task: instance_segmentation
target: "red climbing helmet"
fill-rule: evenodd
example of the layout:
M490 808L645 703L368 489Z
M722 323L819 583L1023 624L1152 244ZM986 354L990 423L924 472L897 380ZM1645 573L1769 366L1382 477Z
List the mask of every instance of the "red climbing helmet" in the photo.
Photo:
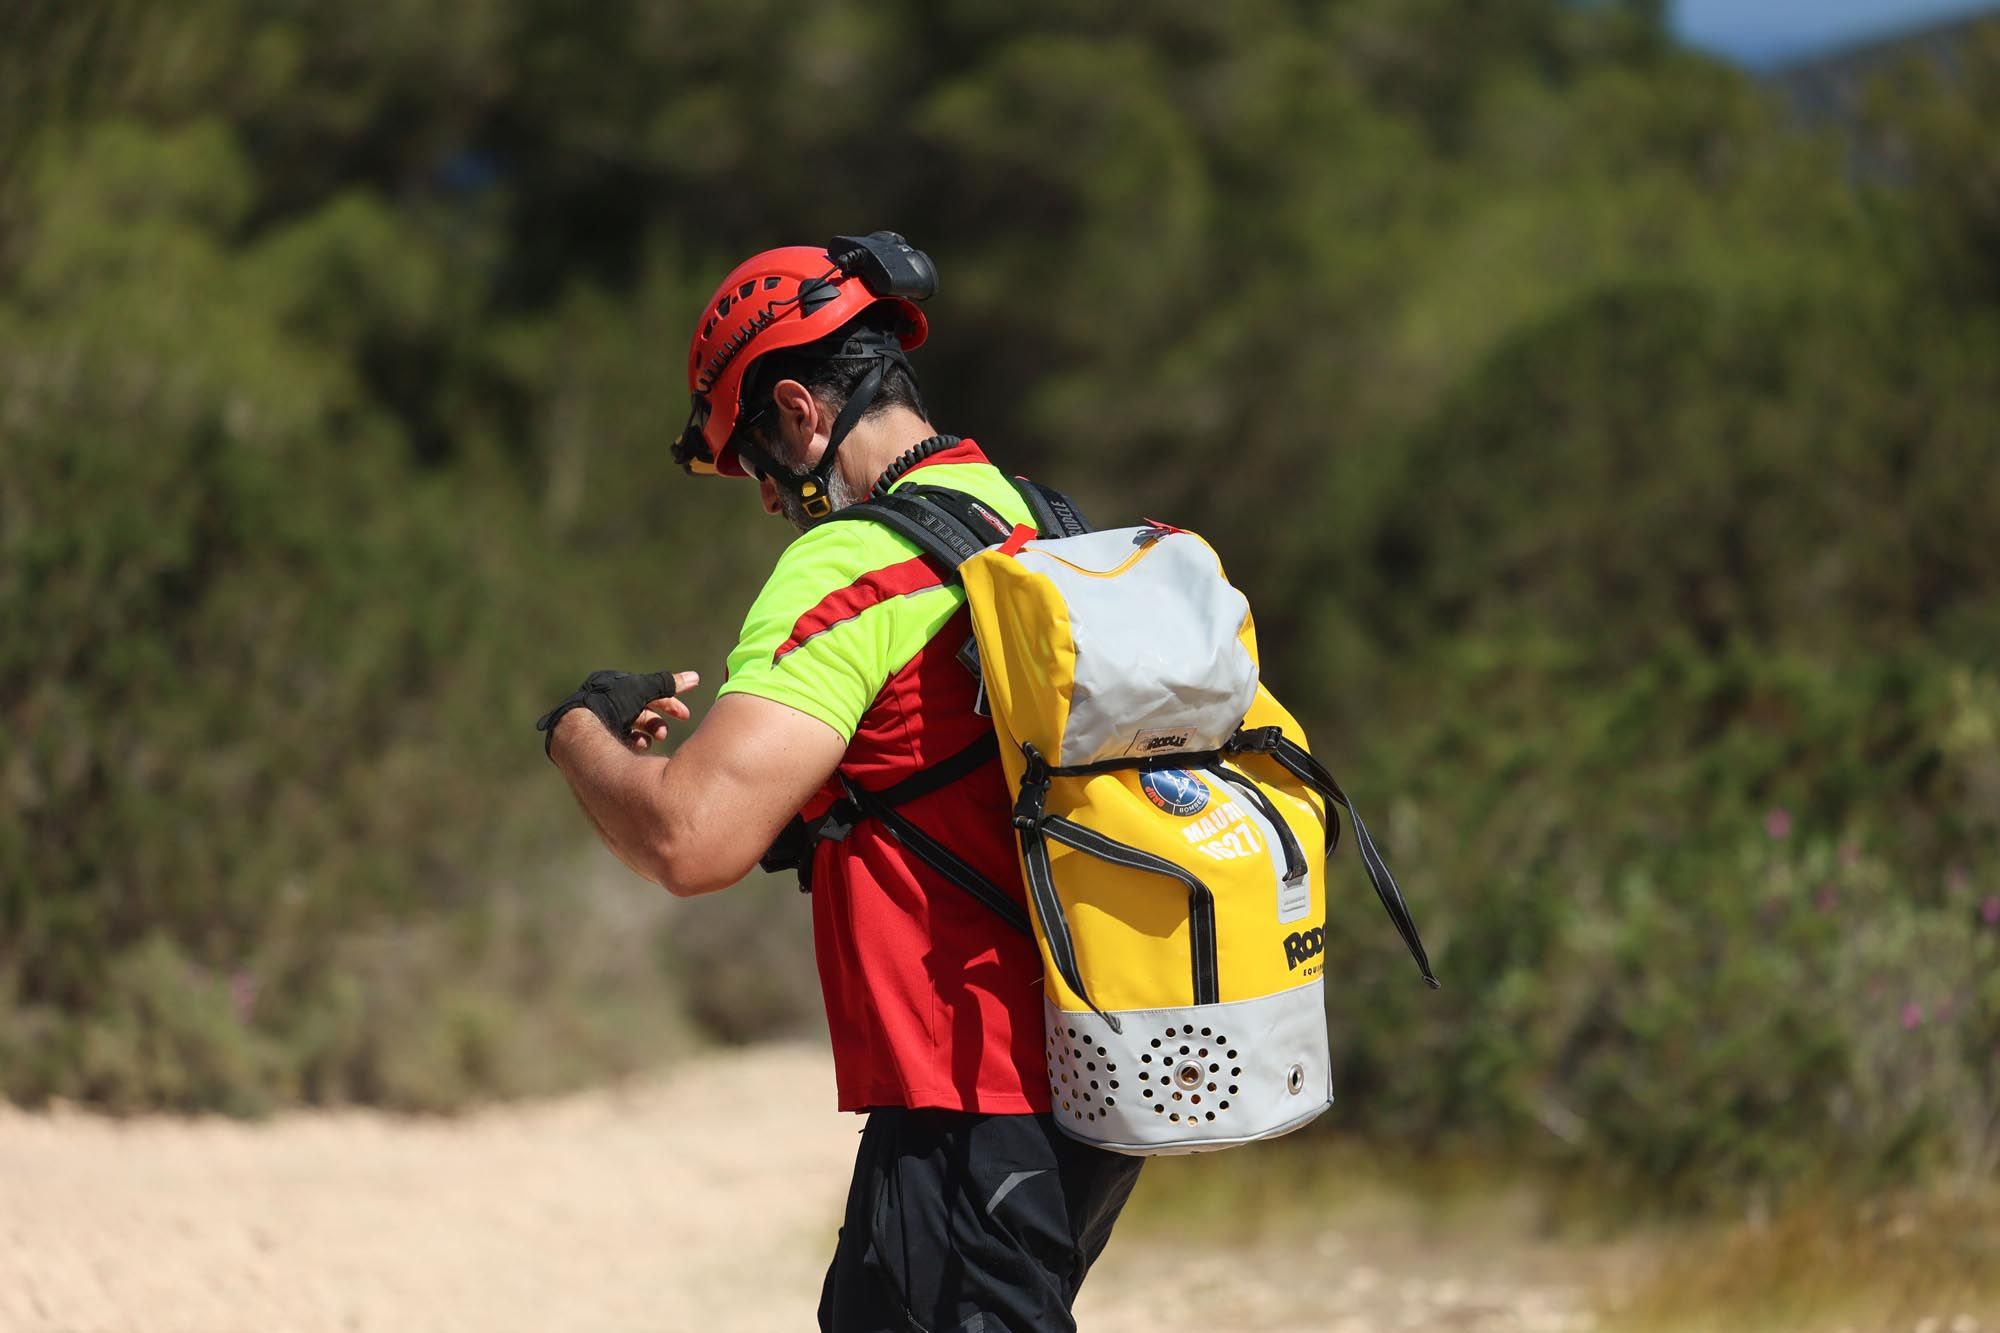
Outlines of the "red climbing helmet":
M919 346L927 336L927 320L915 304L936 290L936 272L928 257L892 232L880 231L864 236L838 236L825 247L793 246L764 251L741 264L724 280L702 312L689 350L688 377L693 409L672 455L688 472L748 476L735 438L744 421L744 393L751 369L760 358L775 351L806 346L830 337L876 304L892 305L898 318L892 336L879 337L873 346L848 348L850 354L901 362L901 353ZM818 468L792 479L809 485L815 474L822 487L841 439L879 389L879 374L864 381L865 395L857 390L854 413L844 412Z

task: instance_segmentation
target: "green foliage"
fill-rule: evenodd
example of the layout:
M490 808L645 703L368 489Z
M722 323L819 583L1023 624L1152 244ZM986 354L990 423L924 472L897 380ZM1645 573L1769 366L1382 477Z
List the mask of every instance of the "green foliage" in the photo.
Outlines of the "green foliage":
M813 954L811 913L798 894L795 880L789 876L756 876L716 899L685 910L663 943L665 968L675 979L680 1008L703 1032L728 1043L744 1043L825 1032L825 1022Z
M716 667L783 533L757 517L749 490L671 475L687 325L718 272L762 245L892 224L934 252L945 278L919 365L940 422L1075 493L1100 521L1153 513L1210 533L1253 598L1271 676L1384 835L1447 985L1423 993L1344 863L1328 958L1346 1125L1412 1146L1503 1147L1690 1200L1827 1175L1866 1180L1995 1169L2000 787L2000 377L1992 180L2000 27L1972 34L1949 67L1892 70L1847 138L1807 134L1745 77L1670 48L1653 5L1347 0L1320 6L865 4L386 4L363 25L335 5L182 4L26 5L0 49L0 713L14 742L0 759L0 1088L17 1097L246 1110L296 1098L439 1106L630 1066L658 1048L670 992L710 1031L739 1040L790 1027L813 1000L801 905L771 886L604 933L568 857L581 832L525 722L595 665ZM786 913L791 941L767 963L744 946Z

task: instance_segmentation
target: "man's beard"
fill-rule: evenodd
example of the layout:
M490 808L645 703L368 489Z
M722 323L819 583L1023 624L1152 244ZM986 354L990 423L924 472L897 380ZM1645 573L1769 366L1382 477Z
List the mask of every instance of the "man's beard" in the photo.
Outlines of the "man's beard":
M777 490L782 515L802 534L822 520L807 516L802 498L793 490L779 483ZM832 512L846 508L864 498L837 472L826 479L825 490Z

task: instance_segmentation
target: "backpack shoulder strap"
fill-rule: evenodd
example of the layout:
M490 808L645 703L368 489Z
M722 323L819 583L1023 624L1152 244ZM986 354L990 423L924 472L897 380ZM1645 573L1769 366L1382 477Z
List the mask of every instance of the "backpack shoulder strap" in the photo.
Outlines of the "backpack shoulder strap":
M1022 477L1011 478L1015 488L1029 508L1041 535L1052 537L1067 537L1081 535L1094 530L1069 498L1061 492Z
M989 516L992 512L965 495L932 487L906 487L890 494L842 508L824 521L871 521L887 526L909 540L950 574L955 572L959 564L1006 537L1007 532L994 532L968 508L975 505Z
M889 499L923 507L934 514L941 513L949 519L952 525L970 535L980 550L1004 541L1012 535L1017 525L986 502L968 493L940 486L918 484L905 486L890 494Z
M1011 523L977 498L943 486L909 485L837 511L825 521L872 521L888 526L914 543L948 572L955 572L960 563L1011 535ZM1064 493L1019 476L1010 480L1029 509L1038 533L1049 538L1081 535L1095 530Z
M848 798L828 813L843 824L841 804L855 815L875 819L915 856L1022 933L1033 935L1025 910L1008 895L944 845L902 816L896 808L914 797L941 788L998 758L998 739L990 731L965 750L884 791L872 793L843 775ZM975 496L940 486L906 484L895 490L840 510L824 521L875 521L909 539L953 580L962 562L1011 536L1016 525ZM1040 531L1062 536L1088 530L1064 497L1017 479L1016 483ZM836 833L795 823L797 841L804 844L804 864L810 866L810 843L820 837L845 836L845 826Z

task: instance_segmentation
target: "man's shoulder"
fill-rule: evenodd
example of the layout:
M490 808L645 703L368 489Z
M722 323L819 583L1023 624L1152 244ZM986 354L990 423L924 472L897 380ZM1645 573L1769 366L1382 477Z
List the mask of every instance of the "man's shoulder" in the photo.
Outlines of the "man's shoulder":
M848 587L895 570L908 579L922 582L921 572L927 561L918 545L885 523L870 521L849 510L845 518L820 523L793 539L779 556L758 597L759 602L808 608ZM955 489L996 507L1011 521L1031 521L1028 507L1006 474L984 461L940 464L911 470L906 483Z
M884 524L851 518L821 523L793 539L780 555L764 585L767 592L777 589L794 589L801 595L812 589L823 595L879 571L921 556L916 544Z

